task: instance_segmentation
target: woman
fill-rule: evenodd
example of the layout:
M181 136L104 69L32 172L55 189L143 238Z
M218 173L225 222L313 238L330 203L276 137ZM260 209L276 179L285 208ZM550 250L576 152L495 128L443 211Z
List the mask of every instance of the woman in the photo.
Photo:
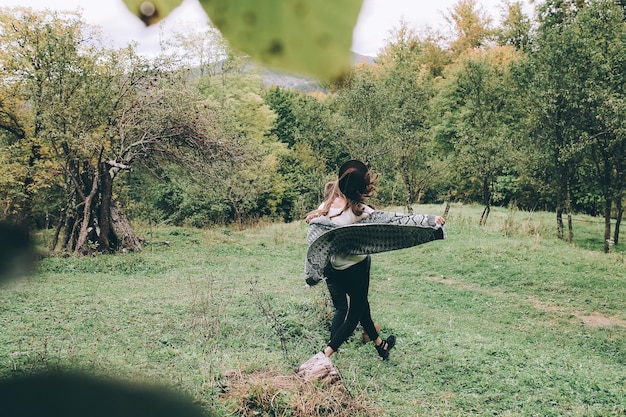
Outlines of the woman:
M368 299L371 258L366 250L356 250L352 253L329 250L328 262L324 261L325 265L323 272L335 309L335 313L331 325L331 338L322 353L329 358L352 334L359 323L373 342L380 357L384 360L388 359L390 349L394 347L396 338L392 335L383 340L380 336L373 322ZM341 166L337 180L325 189L326 199L318 209L308 214L306 218L307 223L319 224L318 218L323 218L338 227L359 224L377 211L364 202L374 192L376 179L364 163L352 159ZM431 216L436 224L442 225L446 222L440 216ZM374 253L381 250L373 250L369 253Z

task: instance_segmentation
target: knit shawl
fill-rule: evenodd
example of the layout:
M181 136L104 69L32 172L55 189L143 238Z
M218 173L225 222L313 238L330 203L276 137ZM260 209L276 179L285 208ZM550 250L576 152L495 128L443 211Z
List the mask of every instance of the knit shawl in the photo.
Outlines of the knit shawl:
M323 280L323 271L333 254L339 253L348 255L371 254L401 249L419 245L438 239L445 239L445 231L441 225L436 224L434 215L406 214L382 211L375 211L368 216L353 224L340 226L333 223L323 216L311 220L308 227L307 238L309 245L307 252L305 268L305 280L308 285L313 286Z

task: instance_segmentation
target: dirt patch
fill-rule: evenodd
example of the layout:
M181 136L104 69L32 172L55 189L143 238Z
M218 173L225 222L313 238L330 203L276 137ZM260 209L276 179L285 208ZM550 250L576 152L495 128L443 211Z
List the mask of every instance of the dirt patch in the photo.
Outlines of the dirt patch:
M591 315L576 315L583 323L592 327L604 327L615 326L626 327L626 320L622 320L618 318L606 316L599 312L594 311Z
M341 382L330 385L322 385L316 382L306 381L294 374L290 375L282 375L277 372L269 371L258 371L249 373L231 372L225 374L223 382L224 391L220 398L234 415L246 416L273 415L279 416L286 415L297 417L314 416L332 416L345 417L363 415L375 417L385 414L375 406L367 403L364 399L352 395Z
M570 314L574 317L579 320L585 325L592 327L609 327L611 326L626 327L626 320L614 317L608 316L598 311L594 311L590 315L579 311L571 311ZM457 287L465 290L469 290L485 294L496 297L508 296L504 293L470 284L465 283L461 283L452 279L431 276L426 278L427 280ZM567 312L565 308L561 306L545 303L534 297L529 297L528 300L536 309L543 311L565 313Z
M626 327L626 321L619 318L608 316L598 311L595 311L590 314L586 314L580 311L571 311L570 314L574 317L579 320L585 325L592 327L608 327L613 326ZM531 296L529 300L534 307L542 311L559 312L566 312L565 307L548 304L543 302Z

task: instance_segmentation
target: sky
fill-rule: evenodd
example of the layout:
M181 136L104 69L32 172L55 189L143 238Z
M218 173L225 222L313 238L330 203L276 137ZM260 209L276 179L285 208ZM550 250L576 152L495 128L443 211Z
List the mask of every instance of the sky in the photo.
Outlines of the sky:
M34 9L75 10L80 9L87 23L101 27L111 47L122 48L132 41L138 42L137 52L148 55L155 55L159 49L159 37L160 25L164 25L163 29L167 30L168 26L200 25L206 23L208 19L198 0L186 0L165 19L162 23L147 27L135 16L128 11L122 0L0 0L0 7L8 6L12 7L19 6L30 7ZM376 56L391 36L391 31L399 26L400 22L404 21L412 28L419 32L428 28L443 30L447 27L444 17L458 0L364 0L357 24L354 30L352 50L363 55ZM494 22L499 22L502 12L502 0L476 0L478 4L493 18Z

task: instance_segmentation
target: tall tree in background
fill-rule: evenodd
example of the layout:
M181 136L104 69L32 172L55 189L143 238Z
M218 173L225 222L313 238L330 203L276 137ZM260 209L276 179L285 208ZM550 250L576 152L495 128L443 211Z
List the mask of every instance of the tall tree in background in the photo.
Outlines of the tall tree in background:
M47 108L30 98L43 95L41 83L30 70L37 68L41 71L59 71L54 68L46 68L37 60L38 55L55 53L54 49L46 50L43 46L26 42L19 36L29 36L31 41L36 40L37 30L35 26L38 22L35 16L25 15L19 25L15 21L10 9L0 11L0 69L3 82L0 88L0 128L2 140L2 148L0 170L2 197L2 219L18 222L31 228L35 225L35 215L33 211L33 205L39 194L53 187L62 187L62 181L56 178L59 171L52 166L52 151L39 137L43 128L44 113Z
M351 157L358 159L377 167L377 162L391 151L392 145L386 140L389 123L388 114L390 96L388 95L384 85L380 80L377 66L357 65L338 91L334 94L332 108L341 118L345 130L343 137L338 138Z
M441 90L435 106L439 111L439 122L442 126L437 126L436 133L439 141L447 144L448 149L453 150L458 183L458 187L466 187L466 191L480 190L480 197L485 207L479 223L485 225L494 199L494 186L498 177L508 172L512 164L511 157L511 134L510 129L512 112L507 108L511 95L511 85L509 68L511 61L518 58L513 47L499 47L484 51L479 50L466 54L451 67L451 72L446 84Z
M257 74L240 74L236 72L221 74L208 80L212 87L202 91L208 101L212 102L216 110L221 116L220 129L221 135L234 143L239 143L241 151L235 159L231 158L231 169L213 173L210 177L217 187L226 191L225 199L233 211L237 223L241 228L245 219L258 217L259 213L274 215L282 197L282 192L277 184L278 178L276 171L278 156L282 151L283 146L274 138L267 135L276 116L263 99L262 80ZM258 207L263 200L265 207ZM206 161L209 167L211 161Z
M441 162L435 156L429 133L428 117L430 112L430 102L434 95L434 77L440 73L439 67L446 59L445 51L441 50L433 39L422 40L403 22L394 32L390 41L380 54L377 60L380 69L377 75L387 94L387 105L383 108L386 127L384 137L391 147L387 160L389 165L393 167L404 186L404 196L403 201L407 211L412 213L412 204L418 203L426 190L436 183L443 169Z
M470 50L484 48L488 46L493 40L496 34L492 26L492 19L476 0L459 0L449 11L445 18L451 26L454 34L449 47L455 58Z
M530 44L530 40L532 24L531 19L524 13L521 2L517 1L504 1L505 8L502 23L496 31L497 40L500 45L512 45L518 50L523 51L527 51Z
M626 123L623 118L626 107L626 25L624 21L622 8L611 1L597 0L588 3L586 7L579 11L572 25L562 34L572 41L569 57L577 57L578 78L584 106L579 106L577 120L583 120L581 135L590 148L590 155L595 174L592 181L601 192L605 227L604 232L605 252L610 251L611 239L617 244L619 240L619 228L623 212L622 199L623 201L626 170ZM615 234L611 236L611 220L614 206L617 218Z
M183 27L175 28L169 33L162 27L160 42L161 52L158 59L163 67L169 66L174 70L185 68L196 77L213 76L230 73L241 57L234 55L217 29L208 23L202 23L195 26L186 25Z
M520 81L520 93L525 99L527 141L523 146L535 155L539 161L534 175L548 185L553 195L556 214L557 236L564 239L563 213L566 213L568 221L568 241L573 241L572 206L572 192L576 177L577 167L581 157L579 141L580 137L579 133L572 124L575 117L575 106L580 86L571 78L577 64L570 57L567 45L568 40L563 36L563 29L569 25L574 13L575 8L570 2L558 1L547 1L539 9L540 25L533 43L532 51L516 78Z
M335 171L346 155L341 149L341 142L329 140L335 136L332 131L331 113L325 103L320 99L298 91L275 86L268 89L265 96L266 101L276 116L268 135L276 137L279 141L287 145L288 151L280 154L278 171L284 180L284 191L282 204L285 220L301 219L309 211L316 208L323 199L324 183L332 178L326 174Z

